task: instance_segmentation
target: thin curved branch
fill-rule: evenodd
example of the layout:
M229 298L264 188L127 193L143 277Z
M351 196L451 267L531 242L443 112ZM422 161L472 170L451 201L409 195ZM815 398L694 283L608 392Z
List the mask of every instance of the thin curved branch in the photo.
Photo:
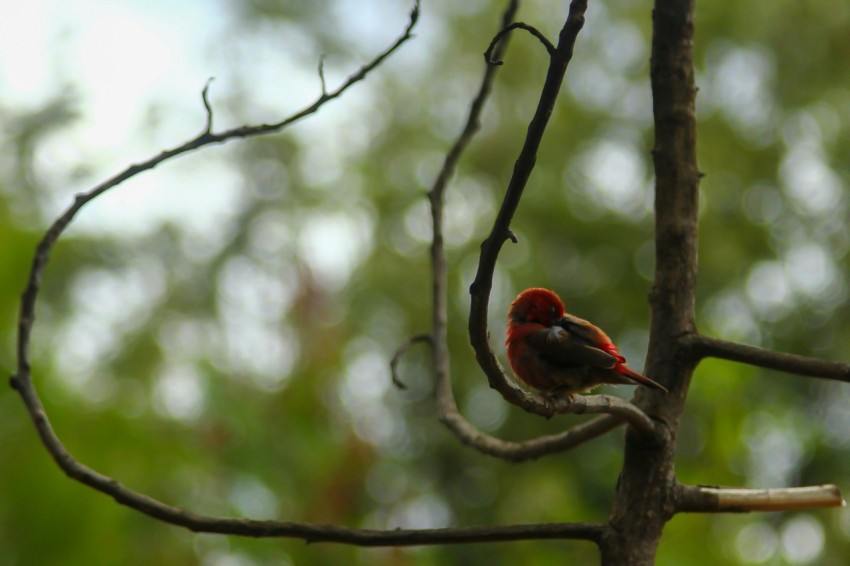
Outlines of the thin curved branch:
M560 433L542 436L520 442L506 441L481 432L455 410L441 416L441 421L448 426L460 441L483 454L518 463L569 450L606 433L622 425L624 420L614 415L605 415L575 426Z
M850 363L833 362L802 356L774 351L754 346L693 334L688 337L686 343L697 358L712 357L734 361L768 369L772 369L801 376L816 377L846 382L850 382Z
M150 170L170 159L212 144L222 143L232 139L275 133L315 112L326 103L340 96L353 85L365 78L367 74L378 66L410 38L419 16L419 0L415 0L409 21L403 33L386 49L347 78L343 84L329 93L323 93L310 105L295 114L275 123L243 126L214 134L207 129L199 135L177 147L167 150L143 162L129 166L125 170L84 193L77 194L72 205L52 224L38 245L25 291L22 296L18 328L18 370L12 381L28 381L30 377L29 346L31 332L35 317L35 305L43 272L54 244L83 206L107 191L142 172ZM208 82L203 91L202 96L207 114L207 126L212 127L212 111L206 98ZM13 387L18 388L13 382Z
M407 351L413 345L424 342L432 346L432 339L430 334L423 334L425 333L412 336L409 338L397 349L390 362L391 379L394 385L401 390L407 389L407 387L401 380L398 373L398 365L400 362L401 358Z
M744 512L759 511L766 512L835 507L841 507L847 505L838 487L832 484L827 485L800 487L764 489L750 489L707 486L679 486L679 497L678 512Z
M504 63L499 53L494 58L493 53L494 49L500 44L505 36L514 29L522 29L529 32L540 41L547 51L550 57L554 56L557 48L546 38L544 34L534 27L523 22L514 22L504 27L495 35L484 54L485 61L490 65L500 66Z

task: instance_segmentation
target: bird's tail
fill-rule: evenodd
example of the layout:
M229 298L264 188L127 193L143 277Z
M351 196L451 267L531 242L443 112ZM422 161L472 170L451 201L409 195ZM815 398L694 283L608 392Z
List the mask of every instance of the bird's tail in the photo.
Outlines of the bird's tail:
M653 380L643 375L632 370L624 365L620 364L616 371L629 378L641 384L660 391L667 393L669 392L667 388Z

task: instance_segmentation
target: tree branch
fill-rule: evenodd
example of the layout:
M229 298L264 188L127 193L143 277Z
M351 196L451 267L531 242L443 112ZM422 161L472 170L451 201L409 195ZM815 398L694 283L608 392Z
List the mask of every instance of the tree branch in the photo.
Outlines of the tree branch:
M212 124L212 112L207 99L208 82L201 94L207 114L205 131L180 146L167 150L143 162L129 166L125 170L84 193L77 194L72 205L53 223L37 246L26 288L22 296L18 327L18 345L17 349L18 365L17 374L10 379L12 387L19 390L22 384L15 381L29 381L31 368L29 360L29 349L30 337L35 318L35 305L43 272L49 259L50 253L55 243L83 206L107 191L140 173L154 168L167 160L212 144L222 143L231 139L257 136L277 132L315 112L326 103L340 96L350 87L363 79L410 38L419 16L419 0L415 0L409 21L402 35L385 50L359 69L334 91L327 93L323 92L313 103L300 111L276 123L244 126L217 133L209 131Z
M418 343L425 342L432 346L433 342L430 334L418 334L409 338L397 349L390 362L391 379L394 385L398 388L403 390L408 388L401 380L398 374L398 365L402 357L410 347Z
M724 488L712 486L680 486L678 512L742 512L761 511L765 512L836 507L841 507L847 505L838 487L832 484L817 486L763 489Z
M729 360L755 366L803 376L816 377L846 382L850 382L850 364L837 362L833 362L802 356L774 351L754 346L737 343L704 336L697 334L692 334L687 339L687 344L697 358L711 357Z
M556 47L546 38L544 34L532 26L523 22L514 22L504 27L495 35L484 54L485 61L490 65L502 65L504 62L500 55L493 56L493 52L496 47L509 32L515 29L522 29L529 32L540 41L547 51L550 57L555 56Z

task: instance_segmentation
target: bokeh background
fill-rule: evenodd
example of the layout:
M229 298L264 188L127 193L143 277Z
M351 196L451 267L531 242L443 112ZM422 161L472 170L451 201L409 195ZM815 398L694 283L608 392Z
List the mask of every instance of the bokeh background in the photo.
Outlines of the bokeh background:
M424 194L462 122L483 70L482 54L496 29L505 2L424 0L416 37L364 83L283 134L207 148L132 179L88 206L57 247L47 270L33 342L34 376L57 432L80 460L134 488L196 512L380 528L606 520L621 459L622 431L541 461L510 465L464 448L437 422L425 347L411 349L400 366L406 392L391 387L388 360L405 337L429 328L429 222ZM76 192L197 133L205 122L199 93L209 77L217 128L276 120L310 103L321 91L316 69L321 58L331 88L401 33L412 2L393 0L115 2L42 0L3 7L0 31L0 367L13 371L16 310L36 241ZM699 1L696 18L701 224L698 324L709 335L835 360L848 360L850 112L850 4L825 0ZM528 286L549 286L564 296L570 310L607 328L635 367L643 366L653 261L651 97L648 78L650 1L592 0L561 97L515 223L519 244L504 248L491 301L493 344L501 349L504 311L515 293ZM404 549L369 549L194 534L150 519L64 477L47 455L14 391L0 388L0 563L246 566L273 564L593 564L597 549L585 542L533 542ZM850 491L850 386L708 360L697 370L678 440L677 472L683 482L761 487L834 483ZM516 34L478 134L448 192L446 239L450 269L450 336L456 396L465 415L486 432L516 441L560 430L580 418L539 419L503 402L477 370L465 334L469 284L539 92L547 60L536 39ZM796 513L675 517L663 534L658 564L844 564L850 552L850 511L827 510ZM567 2L527 1L518 16L555 38L566 13ZM607 391L629 397L630 387Z

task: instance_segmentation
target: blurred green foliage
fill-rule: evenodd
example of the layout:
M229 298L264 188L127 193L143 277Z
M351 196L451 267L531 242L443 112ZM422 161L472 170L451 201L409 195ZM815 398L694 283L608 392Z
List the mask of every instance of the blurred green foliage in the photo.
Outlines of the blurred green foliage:
M436 421L425 347L412 348L400 366L406 392L391 387L387 362L406 336L427 330L429 322L428 219L424 194L462 121L483 69L482 53L494 32L504 3L426 0L415 40L346 98L279 136L235 142L190 158L199 171L215 158L238 171L239 198L224 216L200 230L181 220L164 221L138 237L72 232L55 250L45 281L34 339L34 376L57 431L77 458L129 486L197 512L381 528L605 520L621 462L621 430L565 454L519 465L496 461L463 447ZM706 334L834 360L847 359L850 136L850 4L823 1L699 1L696 18L702 193L698 325ZM502 252L492 299L491 339L498 350L503 340L503 311L516 292L530 285L557 289L572 311L605 327L637 368L646 347L653 259L651 103L648 78L650 2L593 0L535 170L513 227L520 240ZM584 542L534 542L405 549L366 549L194 534L150 520L64 477L48 457L13 390L0 391L0 549L3 564L394 564L595 564L596 548ZM834 482L850 490L850 388L712 360L698 367L678 439L677 472L683 482L768 487ZM504 403L477 370L465 336L468 288L482 241L497 209L545 73L545 54L534 38L515 32L482 125L447 194L451 359L458 403L467 417L488 432L514 441L561 430L579 418L538 419ZM227 4L230 24L209 56L218 73L216 108L229 123L276 119L283 110L262 106L247 80L252 57L240 42L245 36L312 71L323 54L331 85L384 46L402 29L408 2L295 2L279 0ZM42 108L28 113L5 111L0 209L0 367L13 369L17 304L35 244L55 211L73 194L39 181L38 147L48 134L58 138L75 120L73 97L64 90ZM785 514L675 517L661 540L658 564L841 564L850 551L850 512L828 510ZM566 3L527 2L519 16L553 38L566 14ZM80 163L70 177L123 167L124 163Z

